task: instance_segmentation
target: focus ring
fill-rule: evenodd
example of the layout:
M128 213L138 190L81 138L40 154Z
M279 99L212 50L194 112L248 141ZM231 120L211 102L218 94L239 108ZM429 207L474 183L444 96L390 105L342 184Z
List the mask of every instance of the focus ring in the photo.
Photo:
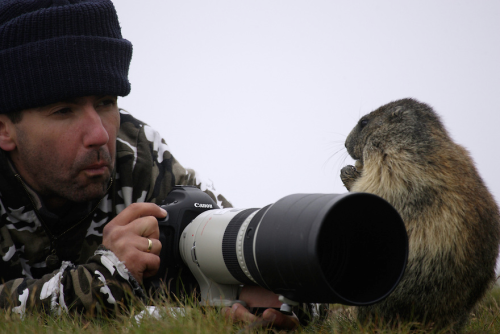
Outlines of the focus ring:
M246 265L250 274L259 286L267 287L266 283L262 279L259 271L255 261L254 252L254 241L255 233L264 215L267 211L271 205L271 204L261 209L257 213L252 219L245 233L243 248L244 250L244 256Z
M255 285L255 283L251 281L243 271L240 266L238 259L236 248L236 244L239 230L241 226L246 219L250 214L258 209L252 208L254 209L247 209L238 213L235 217L233 217L227 226L225 230L222 242L222 253L225 265L228 270L235 279L244 284L251 285Z

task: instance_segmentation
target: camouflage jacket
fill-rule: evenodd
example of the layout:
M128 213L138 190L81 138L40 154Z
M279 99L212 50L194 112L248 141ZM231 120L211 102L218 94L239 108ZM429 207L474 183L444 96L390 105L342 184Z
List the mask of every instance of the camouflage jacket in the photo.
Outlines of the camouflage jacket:
M165 142L155 130L121 110L121 124L117 140L116 167L106 195L100 200L90 203L75 205L62 214L57 215L47 210L35 192L29 188L15 171L4 152L0 151L0 307L7 308L22 315L28 310L36 309L58 313L74 310L93 313L100 310L113 310L132 294L141 295L142 290L126 268L111 251L101 247L103 227L127 206L135 202L152 202L160 205L174 185L195 185L205 191L222 207L231 206L221 195L217 194L211 183L201 181L192 170L184 169L171 154Z

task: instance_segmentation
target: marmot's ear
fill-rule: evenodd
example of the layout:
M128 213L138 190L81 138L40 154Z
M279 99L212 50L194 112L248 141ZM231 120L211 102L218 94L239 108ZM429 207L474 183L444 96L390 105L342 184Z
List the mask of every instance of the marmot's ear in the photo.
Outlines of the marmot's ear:
M394 108L395 109L391 111L390 116L391 119L396 118L402 118L406 112L405 108L402 106L398 106Z

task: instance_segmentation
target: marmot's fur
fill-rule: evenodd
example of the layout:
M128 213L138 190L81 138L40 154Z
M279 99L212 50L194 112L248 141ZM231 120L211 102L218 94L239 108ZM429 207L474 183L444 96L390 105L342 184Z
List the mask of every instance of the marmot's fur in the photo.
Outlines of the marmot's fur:
M390 322L405 321L419 322L437 329L449 329L457 332L464 326L471 310L494 282L500 235L500 217L498 207L477 171L467 151L453 142L436 113L427 105L412 99L403 99L385 105L362 117L349 135L345 144L348 152L356 162L355 166L345 166L341 172L341 179L349 191L373 193L385 199L395 207L404 221L409 237L409 258L405 274L394 292L386 300L371 306L358 308L358 318L361 322L374 321Z

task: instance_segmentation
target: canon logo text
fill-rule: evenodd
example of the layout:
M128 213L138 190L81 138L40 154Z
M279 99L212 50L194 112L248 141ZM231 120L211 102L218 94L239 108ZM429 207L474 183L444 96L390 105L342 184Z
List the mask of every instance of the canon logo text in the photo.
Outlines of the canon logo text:
M195 203L194 206L198 208L212 208L212 204L205 204Z

